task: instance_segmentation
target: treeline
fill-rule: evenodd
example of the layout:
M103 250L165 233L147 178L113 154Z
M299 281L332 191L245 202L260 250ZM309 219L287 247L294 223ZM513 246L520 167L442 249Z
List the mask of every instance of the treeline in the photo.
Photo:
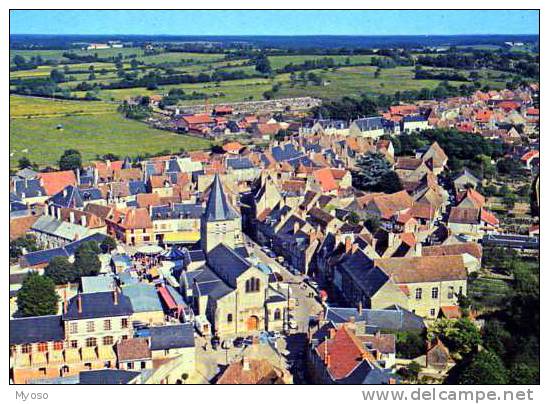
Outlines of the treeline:
M527 53L496 51L475 51L472 53L462 53L450 52L434 56L430 55L422 55L417 57L417 64L428 66L443 68L451 68L469 70L475 70L484 68L511 72L528 77L539 78L539 55L534 55Z
M324 102L321 106L315 107L312 111L314 117L321 113L325 118L342 119L347 120L365 116L377 115L380 109L385 109L392 105L402 102L411 102L421 100L430 100L434 99L438 100L456 96L467 96L482 88L479 82L475 82L468 84L463 84L459 86L452 86L448 82L444 81L434 89L425 88L418 90L397 91L392 95L381 95L374 97L365 94L361 98L343 97L343 99ZM485 86L481 89L485 91L490 90L490 87Z

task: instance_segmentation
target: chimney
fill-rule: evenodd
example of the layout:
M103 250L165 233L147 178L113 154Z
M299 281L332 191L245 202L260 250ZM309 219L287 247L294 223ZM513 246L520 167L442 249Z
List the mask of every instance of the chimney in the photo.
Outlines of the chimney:
M81 296L82 295L78 294L77 299L77 305L78 313L81 314L82 312L82 301Z
M75 215L74 211L70 210L72 211L69 211L69 219L70 223L75 223Z
M81 217L81 225L85 227L87 226L87 217L84 213Z
M325 358L325 364L327 368L330 368L331 366L331 358L330 354L327 354Z
M114 305L118 305L118 292L115 287L113 293Z
M243 371L249 371L250 369L250 364L248 359L249 358L243 357L242 362L242 367Z
M353 243L351 249L351 253L355 254L354 253L358 250L358 245L357 243Z
M352 246L352 240L350 236L347 236L345 239L345 253L348 254L351 252Z
M359 301L358 308L358 315L361 316L362 316L363 308L363 306L362 301Z
M335 328L331 328L329 331L329 339L331 339L335 338L336 333L336 329Z
M298 232L299 230L299 222L297 221L294 222L293 230L294 234Z
M64 188L63 191L63 197L67 197L68 193L68 192L67 188Z

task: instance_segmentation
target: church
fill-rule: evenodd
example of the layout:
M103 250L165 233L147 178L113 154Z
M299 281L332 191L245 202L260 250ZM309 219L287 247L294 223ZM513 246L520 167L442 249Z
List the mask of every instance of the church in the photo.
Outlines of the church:
M181 276L182 291L188 302L192 303L197 321L206 323L205 333L210 333L221 337L237 335L248 335L256 331L281 331L284 327L284 321L287 315L288 301L286 291L277 290L276 282L270 283L270 276L252 263L248 255L243 238L242 231L241 216L229 202L222 185L220 177L216 174L210 188L205 210L201 218L201 245L205 258L205 264L199 268L191 271L184 271Z

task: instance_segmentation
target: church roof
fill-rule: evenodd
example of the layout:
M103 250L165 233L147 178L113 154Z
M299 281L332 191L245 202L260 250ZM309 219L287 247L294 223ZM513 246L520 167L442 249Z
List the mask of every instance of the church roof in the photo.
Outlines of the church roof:
M229 204L221 183L220 177L217 173L211 186L211 189L205 212L205 217L207 221L218 221L231 220L237 218L238 214Z

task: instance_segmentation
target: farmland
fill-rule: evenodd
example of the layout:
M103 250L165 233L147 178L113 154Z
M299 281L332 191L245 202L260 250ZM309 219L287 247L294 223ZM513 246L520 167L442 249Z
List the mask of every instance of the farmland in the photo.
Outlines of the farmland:
M98 155L110 153L131 157L147 153L156 153L166 150L176 152L181 149L192 150L206 148L210 145L209 141L189 136L173 134L151 128L143 123L123 118L116 110L116 105L102 102L56 101L15 96L10 96L10 167L15 168L20 157L26 157L43 167L49 165L55 166L64 149L75 148L81 152L85 161L93 160Z

